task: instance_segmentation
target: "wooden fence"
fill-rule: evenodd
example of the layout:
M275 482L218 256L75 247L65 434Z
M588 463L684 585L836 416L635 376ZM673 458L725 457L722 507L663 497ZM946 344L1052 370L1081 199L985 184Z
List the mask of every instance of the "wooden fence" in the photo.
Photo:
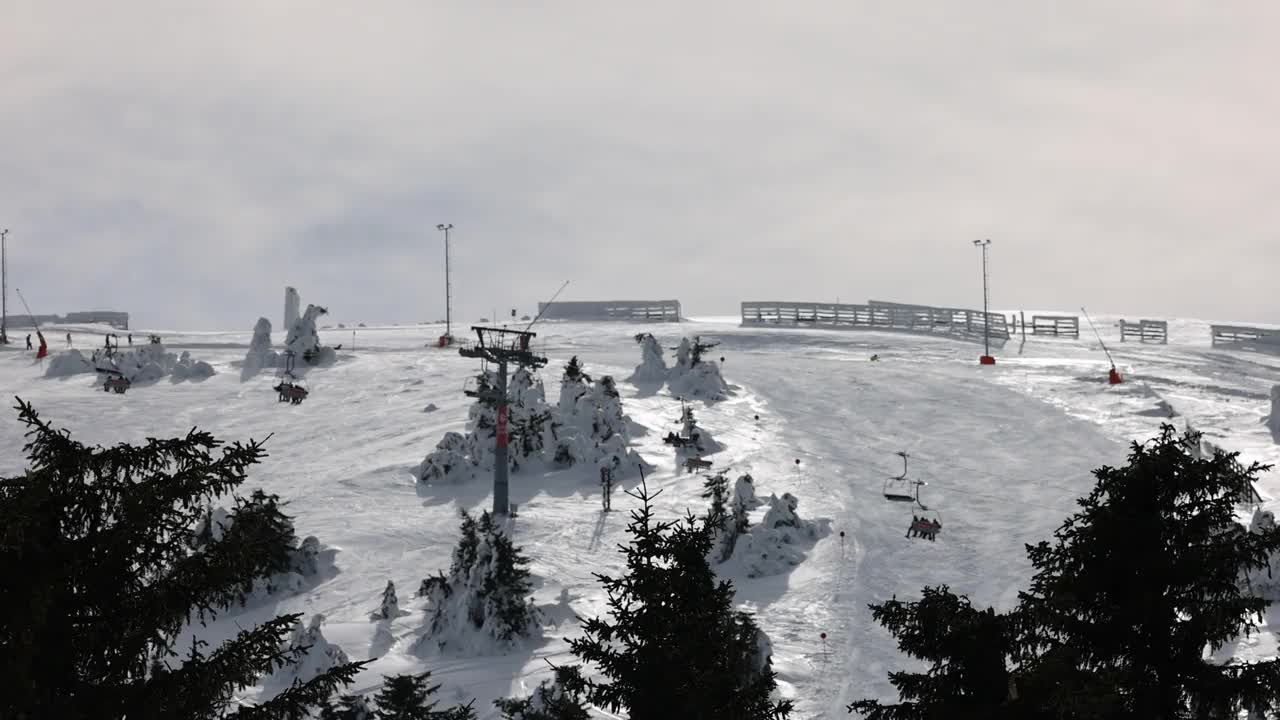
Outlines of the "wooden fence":
M1123 320L1119 322L1122 342L1132 339L1145 343L1152 343L1167 344L1168 338L1168 331L1167 322L1147 319L1141 319L1137 322Z
M1245 326L1217 325L1211 325L1212 346L1233 346L1242 349L1262 349L1272 352L1280 351L1280 330Z
M1048 335L1078 338L1080 333L1078 316L1034 315L1032 319L1032 335Z
M762 301L746 301L741 303L742 325L747 326L819 326L837 328L895 331L945 336L980 342L987 331L994 345L1001 346L1010 338L1005 316L990 312L985 319L989 326L985 328L982 311L870 301L867 305L802 302Z
M681 307L678 300L662 300L660 301L563 301L550 304L539 303L539 312L545 320L606 320L668 322L679 322L681 318Z

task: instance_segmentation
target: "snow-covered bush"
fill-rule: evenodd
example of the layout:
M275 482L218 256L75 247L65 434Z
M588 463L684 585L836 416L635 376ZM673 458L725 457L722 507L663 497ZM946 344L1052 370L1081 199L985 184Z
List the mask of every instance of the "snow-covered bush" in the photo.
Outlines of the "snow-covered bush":
M679 458L690 457L700 457L706 454L711 454L723 450L724 446L713 438L710 432L698 424L695 411L692 405L682 404L680 420L681 428L679 437L695 439L695 443L691 446L676 446L676 453Z
M170 376L172 382L180 382L185 380L198 381L212 377L216 371L209 363L202 361L194 361L187 350L183 352L174 366Z
M271 338L272 328L271 322L266 317L260 317L255 326L252 338L241 369L241 380L245 381L257 375L264 368L275 368L278 362L278 354L272 350L272 342Z
M445 650L467 654L483 654L511 647L524 638L534 635L539 629L540 613L531 600L528 561L487 511L482 513L478 521L462 510L461 537L452 555L449 574L441 572L422 581L418 594L427 599L427 632L417 645L419 651Z
M72 349L57 353L52 356L44 376L50 378L66 377L78 374L95 372L95 366L91 361L83 356L79 350Z
M174 381L205 379L215 374L214 368L207 363L193 360L187 351L181 357L166 350L162 343L148 343L123 351L117 351L108 356L103 349L94 352L90 359L86 359L78 350L68 350L54 355L45 373L45 377L64 377L77 374L109 370L117 371L132 383L138 384L154 382L168 375Z
M715 347L716 343L704 343L699 336L692 339L685 337L677 349L677 364L668 371L668 388L672 395L683 398L716 401L722 400L730 395L729 387L722 378L718 364L713 361L705 361L702 356L705 351Z
M282 646L283 651L300 653L297 664L279 669L271 675L268 684L278 686L289 686L295 682L304 683L329 670L349 662L349 658L341 648L327 641L322 632L321 625L324 619L323 615L315 614L305 628L300 620L296 622L290 636Z
M798 500L788 492L780 498L773 494L766 502L767 509L762 520L739 535L730 560L750 578L780 574L799 564L804 558L804 551L815 542L829 533L829 520L805 521L796 514Z
M661 386L667 379L668 371L661 346L656 338L652 334L643 333L635 336L636 342L641 345L642 357L641 362L627 380L638 386Z

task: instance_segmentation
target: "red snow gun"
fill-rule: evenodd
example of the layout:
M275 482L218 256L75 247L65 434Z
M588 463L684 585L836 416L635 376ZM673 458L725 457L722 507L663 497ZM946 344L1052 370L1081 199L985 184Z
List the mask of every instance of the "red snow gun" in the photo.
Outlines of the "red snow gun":
M1086 309L1082 307L1081 310L1089 324L1095 333L1095 335L1110 364L1108 376L1108 383L1112 385L1122 384L1122 378L1115 365L1114 361L1100 335L1088 314Z
M1114 385L1121 384L1123 379L1114 365L1109 369L1108 380L1109 384Z

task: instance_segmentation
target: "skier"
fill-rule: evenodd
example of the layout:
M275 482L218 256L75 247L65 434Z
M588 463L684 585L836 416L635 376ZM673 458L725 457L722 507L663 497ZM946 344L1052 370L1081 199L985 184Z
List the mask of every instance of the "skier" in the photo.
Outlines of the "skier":
M132 339L132 335L130 332L127 337L128 341L128 345L132 345L133 344Z
M33 349L31 339L31 335L27 333L26 338L26 349L29 350Z
M907 532L906 537L913 537L918 533L917 528L920 521L919 517L913 514L913 518Z
M66 338L67 344L69 348L72 347L72 341L71 334L72 333L68 332L66 334Z
M878 354L874 354L870 357L870 361L875 362L880 360L878 359L880 359Z

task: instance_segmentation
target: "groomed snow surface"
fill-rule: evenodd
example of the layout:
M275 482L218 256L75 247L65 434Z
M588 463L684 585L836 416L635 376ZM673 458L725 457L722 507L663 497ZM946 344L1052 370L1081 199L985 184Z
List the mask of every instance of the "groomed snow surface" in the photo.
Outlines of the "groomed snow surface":
M735 582L738 599L768 634L783 694L796 698L797 718L845 718L845 703L864 697L893 698L886 674L907 664L887 632L871 621L867 603L917 596L923 584L946 584L982 605L1010 608L1030 573L1022 545L1047 538L1092 484L1091 468L1124 463L1128 441L1148 439L1162 421L1193 425L1216 445L1243 452L1245 460L1280 461L1268 420L1273 385L1280 383L1280 357L1210 349L1206 323L1174 321L1169 346L1120 345L1112 319L1096 318L1127 382L1106 385L1107 362L1092 339L1010 341L993 367L979 367L974 344L896 334L798 329L738 328L731 319L648 326L602 323L540 323L535 347L551 360L540 376L554 405L564 365L575 354L591 376L613 375L631 426L631 448L655 467L647 478L663 518L704 511L703 474L687 472L662 436L679 429L680 404L655 376L654 357L636 371L649 346L635 341L637 331L654 332L670 368L678 363L670 350L687 335L721 343L708 355L732 391L717 401L695 400L698 422L723 448L703 456L728 477L729 493L754 491L751 537L718 569ZM493 698L527 694L552 672L545 661L572 663L564 640L579 633L577 619L605 613L604 597L592 572L619 574L634 475L620 477L609 513L602 513L597 467L590 463L512 472L513 539L532 560L534 599L544 615L538 639L501 655L415 651L426 620L424 600L413 595L422 578L448 568L462 508L475 513L493 505L489 480L420 484L412 473L447 432L465 433L471 400L461 392L480 364L426 344L439 327L361 328L332 365L309 371L310 397L300 406L277 402L272 371L240 375L253 334L162 332L167 352L190 352L217 371L202 382L137 385L125 395L102 392L97 374L50 377L29 352L0 351L0 385L85 442L106 444L180 435L196 425L227 441L274 434L243 492L259 487L288 499L299 537L317 536L337 567L253 604L202 631L215 641L241 627L289 611L305 615L294 638L319 647L305 674L338 660L377 657L349 691L370 692L385 675L430 669L446 703L475 699L481 717L495 717ZM941 512L942 529L936 542L905 537L912 509L882 499L883 480L901 470L900 449L910 453L910 475L926 481L920 500ZM21 472L21 428L15 420L0 423L4 474ZM1275 655L1276 636L1266 628L1234 649L1243 658ZM1261 484L1265 510L1280 511L1280 480L1273 472ZM398 591L397 616L375 621L388 580ZM73 328L75 346L100 347L102 328ZM350 342L349 330L319 332L327 344ZM56 352L67 328L46 329ZM267 678L267 694L292 678ZM737 481L749 473L752 489Z

